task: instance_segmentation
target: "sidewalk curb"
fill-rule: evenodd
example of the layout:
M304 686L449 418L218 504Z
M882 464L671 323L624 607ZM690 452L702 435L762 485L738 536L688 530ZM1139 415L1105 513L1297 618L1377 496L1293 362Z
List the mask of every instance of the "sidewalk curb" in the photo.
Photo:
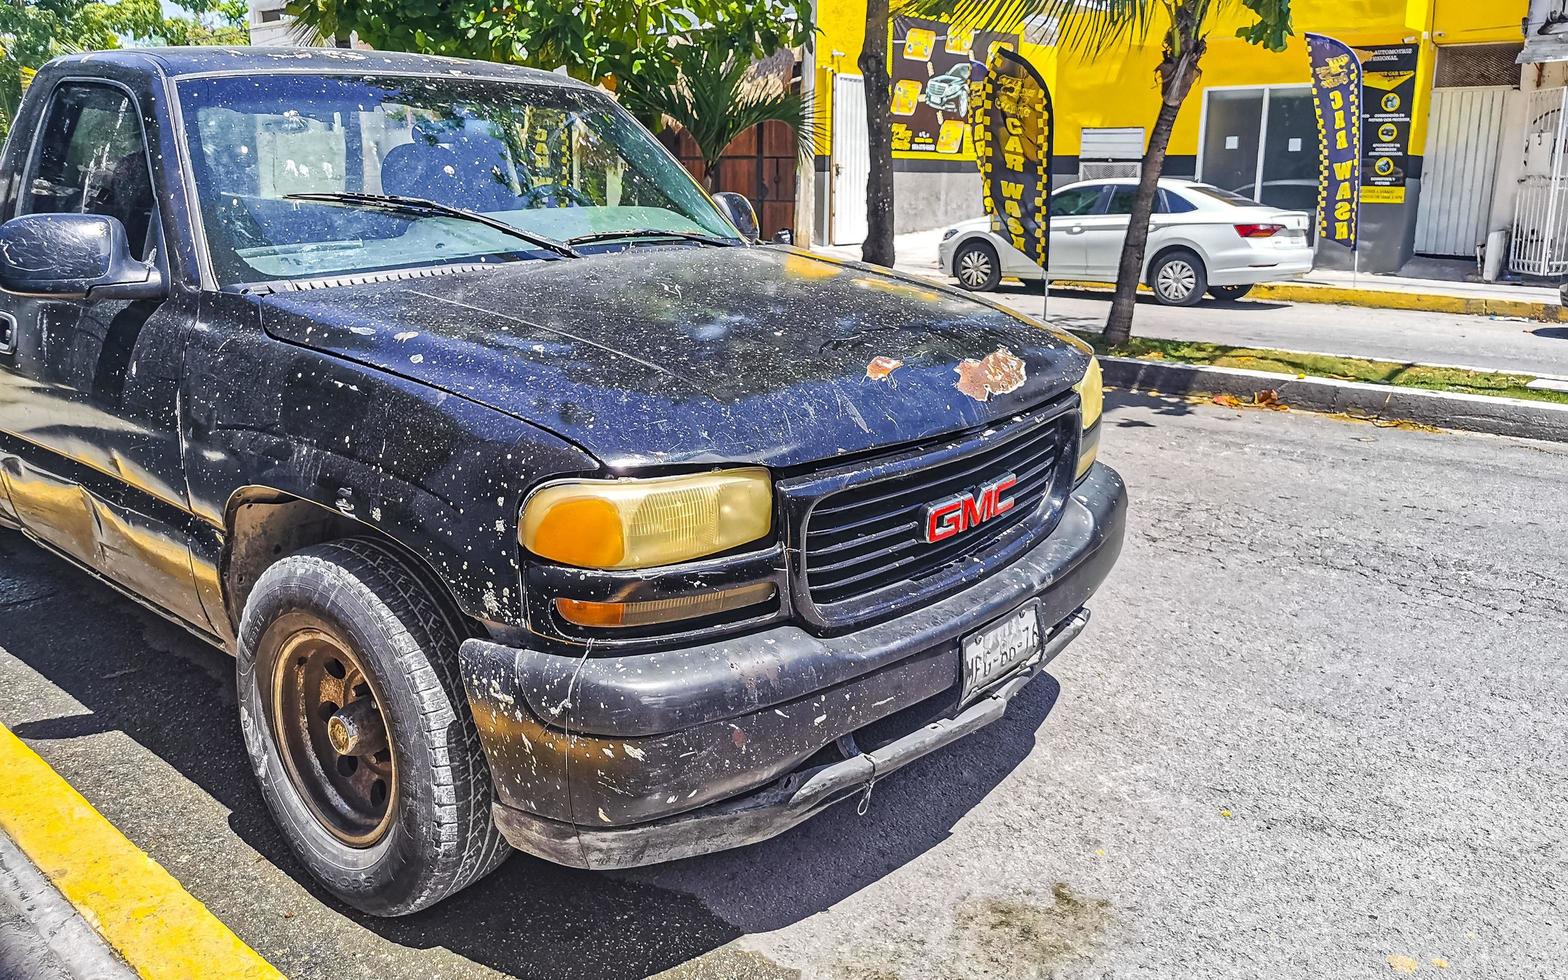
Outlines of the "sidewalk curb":
M57 975L60 971L76 980L136 980L136 975L101 939L86 920L27 858L7 835L0 833L0 910L9 905L36 937L36 942L31 949L0 949L0 976L9 968L26 970L16 976Z
M97 934L144 980L283 980L281 975L181 885L172 875L121 833L58 773L4 725L0 727L0 831L82 916Z
M1288 407L1327 413L1342 413L1368 420L1405 421L1452 429L1568 443L1568 405L1463 393L1457 393L1311 377L1306 378L1256 371L1102 356L1105 383L1114 388L1164 394L1232 395L1249 402L1257 392L1272 389Z
M1302 282L1258 283L1248 294L1247 299L1291 303L1303 303L1433 313L1519 318L1548 323L1568 323L1568 308L1558 304L1534 300L1516 300L1337 286ZM1064 280L1052 282L1052 289L1109 293L1115 288L1110 283ZM1139 286L1140 295L1148 295L1147 287Z
M1253 288L1250 298L1284 302L1315 303L1368 308L1483 316L1515 317L1549 323L1568 322L1568 311L1560 304L1531 300L1502 299L1298 283L1265 283Z

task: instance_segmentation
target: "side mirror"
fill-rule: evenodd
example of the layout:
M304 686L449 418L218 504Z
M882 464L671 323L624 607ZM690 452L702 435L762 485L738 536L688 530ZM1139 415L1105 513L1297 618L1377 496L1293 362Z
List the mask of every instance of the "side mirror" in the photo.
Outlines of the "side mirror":
M0 225L0 289L17 294L67 299L157 299L167 295L167 286L155 265L136 260L130 251L124 226L117 218L100 215L61 213L23 215Z
M724 211L726 215L748 241L754 243L758 241L760 236L759 223L754 209L749 201L743 196L737 193L724 191L713 194L714 199Z

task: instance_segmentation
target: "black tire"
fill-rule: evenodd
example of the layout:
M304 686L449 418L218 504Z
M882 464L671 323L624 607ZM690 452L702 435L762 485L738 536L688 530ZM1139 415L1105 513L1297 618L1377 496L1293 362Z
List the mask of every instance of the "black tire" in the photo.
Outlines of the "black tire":
M1159 304L1171 306L1193 306L1201 300L1207 288L1206 271L1201 260L1195 253L1185 249L1174 249L1161 255L1150 268L1147 282Z
M989 243L975 238L960 245L953 255L953 274L962 288L971 291L994 291L1001 282L1000 260L996 251Z
M417 575L389 549L370 540L350 539L315 546L283 558L264 572L248 599L241 624L237 664L237 689L244 740L267 807L297 856L325 888L347 904L373 915L394 916L417 912L465 888L499 866L512 853L491 820L491 778L456 670L460 629ZM300 776L302 729L309 725L300 702L285 700L307 671L299 636L317 637L329 652L335 642L353 659L354 679L366 681L386 737L375 757L401 776L382 786L380 824L365 841L351 846L341 838L341 820L320 815L333 808L333 796L312 795L307 788L331 778L322 771ZM279 705L295 727L278 728ZM354 696L364 699L366 683L359 683Z
M1212 285L1208 287L1208 294L1217 301L1226 302L1234 302L1240 300L1252 291L1253 285L1220 286Z

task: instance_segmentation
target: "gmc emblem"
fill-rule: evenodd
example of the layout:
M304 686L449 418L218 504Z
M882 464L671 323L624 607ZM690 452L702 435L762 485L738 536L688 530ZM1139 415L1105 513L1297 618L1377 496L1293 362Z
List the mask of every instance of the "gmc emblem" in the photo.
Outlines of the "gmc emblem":
M950 539L1010 511L1015 505L1014 499L1006 494L1016 486L1017 480L1014 474L1009 473L999 479L981 486L974 494L961 494L927 505L925 513L924 540L932 544Z

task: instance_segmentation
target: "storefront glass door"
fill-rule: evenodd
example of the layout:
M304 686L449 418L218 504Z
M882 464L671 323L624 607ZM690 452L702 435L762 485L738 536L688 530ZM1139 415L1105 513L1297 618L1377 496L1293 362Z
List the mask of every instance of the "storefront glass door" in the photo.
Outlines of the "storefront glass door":
M1199 179L1273 206L1312 213L1316 210L1318 167L1316 127L1309 87L1303 86L1207 90L1205 94L1203 132L1199 164Z

